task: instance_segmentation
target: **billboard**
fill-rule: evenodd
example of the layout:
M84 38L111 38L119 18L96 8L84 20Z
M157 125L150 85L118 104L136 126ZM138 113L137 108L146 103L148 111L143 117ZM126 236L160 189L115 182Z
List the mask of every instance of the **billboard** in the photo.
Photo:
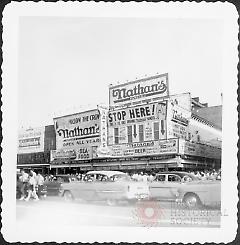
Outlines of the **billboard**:
M76 153L76 159L91 158L91 147L99 145L101 140L100 137L100 115L99 110L95 110L87 111L57 118L54 118L54 123L56 134L56 151L69 150L74 150Z
M18 154L30 153L43 152L44 150L44 141L45 127L37 127L39 128L35 128L23 129L19 130L18 135Z
M167 128L168 138L181 138L186 139L187 137L187 133L188 129L189 121L191 117L191 98L189 93L185 94L183 94L172 96L171 95L168 101L167 122Z
M128 108L109 111L108 116L108 126L117 126L142 122L152 120L166 120L167 108L167 101L161 101L163 102L159 102L150 104L141 105L133 107Z
M180 93L182 94L171 95L169 99L171 102L179 106L180 107L189 111L191 111L191 94L189 93Z
M92 158L92 148L87 146L85 147L81 147L77 149L65 149L55 150L51 150L50 155L50 162L58 160L64 161L65 159L66 161L73 160L87 160Z
M158 75L126 83L114 86L109 86L109 105L112 107L120 107L126 105L133 105L140 104L144 102L149 102L169 96L168 74L161 74L163 75Z
M181 154L186 154L186 155L203 157L208 158L217 159L221 159L221 148L219 148L209 145L196 143L184 140L180 140L179 145L179 149Z
M148 142L136 143L117 145L113 145L109 147L110 149L110 155L113 157L131 157L146 156L166 154L177 154L178 152L178 139L168 139L170 140L149 141Z

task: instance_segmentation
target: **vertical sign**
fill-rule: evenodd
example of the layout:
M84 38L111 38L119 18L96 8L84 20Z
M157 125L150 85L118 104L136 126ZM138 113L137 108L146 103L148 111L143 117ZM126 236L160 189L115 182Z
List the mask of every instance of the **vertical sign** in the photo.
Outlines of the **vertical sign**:
M109 150L107 146L107 121L108 109L107 107L99 106L98 105L98 109L100 114L100 145L97 150L97 156L100 157L106 156L109 152Z
M145 124L145 128L144 133L145 133L144 137L146 141L152 140L153 138L153 124L152 122L148 122Z

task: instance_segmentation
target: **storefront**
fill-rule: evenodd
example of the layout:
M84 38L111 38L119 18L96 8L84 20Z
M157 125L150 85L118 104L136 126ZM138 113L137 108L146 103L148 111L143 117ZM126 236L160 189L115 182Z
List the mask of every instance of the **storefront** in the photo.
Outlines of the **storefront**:
M18 140L17 169L33 169L41 172L45 174L49 173L50 161L50 151L56 148L56 143L55 132L53 124L48 126L39 127L35 128L23 129L19 130Z
M206 142L220 137L221 133L205 123L193 120L192 115L192 101L190 93L185 93L174 95L169 95L168 73L144 79L109 87L109 101L108 128L108 145L111 157L125 157L125 161L120 162L122 166L133 166L137 169L147 170L150 169L190 169L211 168L215 166L220 167L221 163L221 149L204 144L200 144L202 139ZM130 159L134 157L138 157L138 164L134 164ZM194 137L199 133L204 136Z
M195 120L192 114L192 101L190 93L184 93L176 95L169 95L168 73L147 78L109 87L109 107L98 106L96 109L65 116L54 118L54 123L56 135L56 150L51 150L51 164L50 169L56 173L77 172L82 172L90 170L97 170L148 171L166 170L171 169L195 169L221 167L221 149L207 144L208 140L210 141L221 138L221 132L214 129L211 125L204 122ZM203 145L202 138L205 142Z
M63 116L54 118L54 123L56 135L56 150L52 150L50 155L51 163L51 167L56 173L61 172L79 172L88 170L93 168L92 162L99 157L105 157L106 153L108 152L107 147L107 115L108 109L102 106L99 106L95 109L91 110Z

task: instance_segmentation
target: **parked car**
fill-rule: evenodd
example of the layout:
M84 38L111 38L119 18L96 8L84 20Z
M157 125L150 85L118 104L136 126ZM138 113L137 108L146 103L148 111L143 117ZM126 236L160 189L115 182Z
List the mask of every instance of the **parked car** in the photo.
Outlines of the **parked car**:
M77 178L73 176L67 175L54 175L52 179L48 180L45 181L44 184L47 188L47 195L50 196L55 196L60 194L60 189L62 184L65 183L69 183L73 181L77 181Z
M102 200L107 202L110 205L114 205L121 201L135 202L140 199L149 199L149 186L145 183L134 182L128 175L122 172L118 171L89 171L84 177L82 181L76 181L68 183L63 183L61 187L61 194L66 200L81 199L88 201L98 201Z
M221 201L221 185L220 181L212 180L202 180L194 175L186 172L163 172L156 175L155 179L150 183L149 182L150 198L156 200L160 200L175 201L184 203L188 207L197 207L203 205L214 206L218 206Z

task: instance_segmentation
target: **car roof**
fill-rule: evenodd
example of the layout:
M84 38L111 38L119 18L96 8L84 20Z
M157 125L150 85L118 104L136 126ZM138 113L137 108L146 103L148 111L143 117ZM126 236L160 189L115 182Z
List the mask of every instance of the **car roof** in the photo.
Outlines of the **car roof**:
M122 175L126 173L119 171L107 171L101 170L103 171L99 170L100 171L94 170L96 171L90 171L86 173L89 174L101 174L109 176L112 176L118 174L122 174Z
M158 174L190 174L190 173L182 171L166 171L157 173Z
M197 179L197 177L190 173L182 171L168 171L164 172L160 172L155 175L166 174L175 174L180 176L181 178L185 176L186 175L191 176Z

